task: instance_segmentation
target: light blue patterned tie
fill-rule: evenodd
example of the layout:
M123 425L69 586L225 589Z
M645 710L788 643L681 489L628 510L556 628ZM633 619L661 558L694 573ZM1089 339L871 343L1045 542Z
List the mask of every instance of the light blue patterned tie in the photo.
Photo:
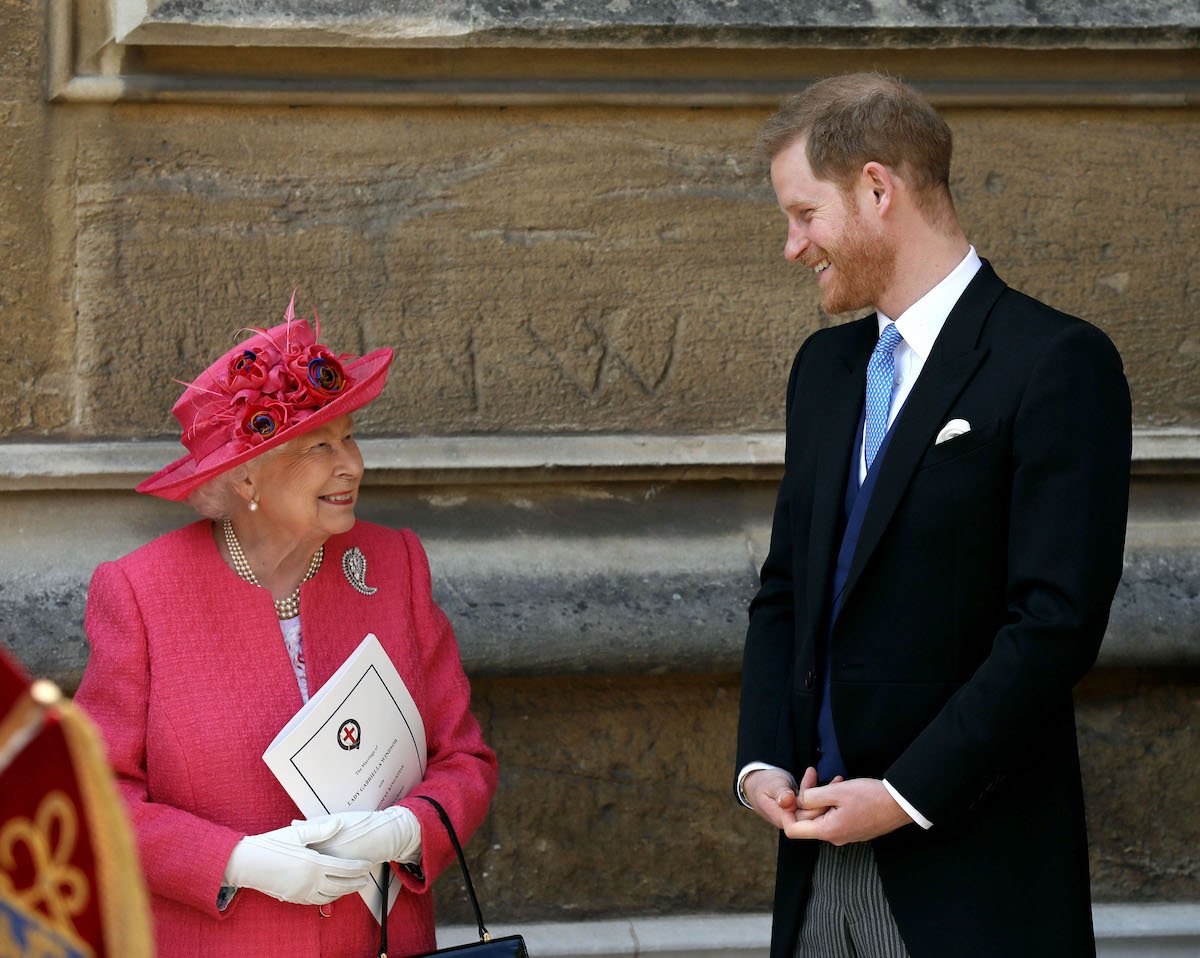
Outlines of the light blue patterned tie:
M882 332L870 358L866 376L865 425L865 468L870 469L887 431L887 425L894 387L894 350L903 338L894 323L889 323Z

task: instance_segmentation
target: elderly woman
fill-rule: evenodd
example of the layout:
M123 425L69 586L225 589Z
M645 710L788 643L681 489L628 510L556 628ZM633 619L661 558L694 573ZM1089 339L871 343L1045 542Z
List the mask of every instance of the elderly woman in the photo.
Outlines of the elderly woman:
M289 307L284 324L256 334L210 365L173 406L189 453L140 484L139 491L192 504L206 517L97 569L90 587L85 621L92 654L76 699L99 724L135 829L152 900L159 956L366 956L377 952L380 926L357 893L387 861L403 888L387 922L392 955L410 955L435 948L429 883L455 856L433 807L413 797L383 811L333 814L295 826L299 811L261 758L276 734L371 631L377 636L413 696L426 729L428 764L419 792L439 800L462 836L473 832L483 819L496 783L496 762L468 708L469 689L450 624L431 596L429 565L416 536L354 519L363 465L349 414L380 394L393 351L337 357Z

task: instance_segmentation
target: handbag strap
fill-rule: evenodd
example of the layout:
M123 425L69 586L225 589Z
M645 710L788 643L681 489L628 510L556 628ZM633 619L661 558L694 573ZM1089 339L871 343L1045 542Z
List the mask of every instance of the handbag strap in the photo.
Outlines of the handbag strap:
M390 862L384 862L382 866L381 884L382 890L380 948L379 958L387 958L388 945L387 926L389 891L391 872L391 866Z
M475 916L480 940L484 942L490 941L490 935L485 926L481 910L463 852L455 830L447 814L441 804L434 799L424 795L414 796L423 800L433 806L446 830L456 853L463 876L465 885Z

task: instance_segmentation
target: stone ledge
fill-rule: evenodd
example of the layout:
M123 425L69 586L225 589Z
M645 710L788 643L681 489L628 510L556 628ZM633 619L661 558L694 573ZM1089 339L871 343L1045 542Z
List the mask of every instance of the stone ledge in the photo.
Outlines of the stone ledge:
M114 0L111 6L115 38L123 43L434 46L589 46L777 45L797 43L893 46L909 38L918 45L976 43L1061 46L1142 43L1187 43L1200 23L1194 5L1178 0L1144 0L1133 5L1122 0L1076 0L981 4L971 0L946 0L935 5L908 0L852 6L833 0L783 4L752 0L698 3L693 0L659 0L621 5L601 0L579 0L567 6L542 0L495 3L490 0L412 0L393 4L378 0L343 0L334 16L320 0Z
M630 956L653 956L657 958L693 958L700 955L718 958L763 958L767 955L770 931L770 915L698 915L694 916L532 924L518 926L488 925L493 938L521 933L531 953L539 958L626 958ZM1200 904L1099 904L1092 906L1099 958L1182 958L1200 953ZM438 929L438 945L442 948L479 940L474 926L449 926Z
M783 460L783 433L663 436L622 434L370 438L359 440L368 467L366 485L403 485L439 483L558 481L568 474L573 478L739 478L777 474ZM185 451L178 443L163 441L0 443L0 492L33 489L127 489ZM1200 465L1200 437L1197 433L1197 461Z
M733 674L739 669L748 606L766 550L776 482L762 481L581 483L556 485L382 487L365 490L360 511L364 519L417 530L430 556L435 597L454 624L467 669L476 676L619 674ZM52 490L0 495L0 640L10 644L33 671L73 688L87 659L81 624L88 579L95 566L195 518L187 507L122 492ZM1148 481L1136 497L1123 573L1100 657L1102 667L1172 667L1200 663L1200 531L1192 479Z
M454 624L467 668L477 676L734 673L739 669L746 612L769 541L771 512L782 458L781 434L735 436L604 436L476 437L363 440L370 467L360 509L361 518L418 531L431 558L435 595ZM95 566L195 518L188 507L134 494L130 487L181 450L175 443L0 443L0 640L11 644L32 670L73 688L87 659L81 624L88 577ZM1109 667L1172 667L1200 663L1200 513L1195 494L1200 433L1177 430L1138 433L1134 468L1150 478L1135 478L1123 580L1116 596L1099 664Z
M784 434L772 433L693 435L598 434L376 438L360 440L368 468L365 480L367 486L579 481L654 480L769 479L778 475L783 462ZM126 490L184 452L178 443L166 441L8 442L0 442L0 492L66 490ZM1141 474L1200 475L1200 429L1136 429L1133 447L1133 473Z
M1200 100L1200 80L1188 58L1200 35L1200 19L1191 5L1175 0L1149 0L1133 6L1115 1L984 5L964 0L932 6L912 1L850 6L829 0L790 5L751 0L701 3L679 0L620 5L598 0L572 4L471 2L347 0L333 16L328 3L269 0L113 0L108 5L51 0L48 7L50 54L48 93L52 101L77 103L148 102L429 107L567 105L771 108L809 79L849 69L883 69L907 77L942 107L1186 107ZM931 49L946 51L959 65L924 55Z

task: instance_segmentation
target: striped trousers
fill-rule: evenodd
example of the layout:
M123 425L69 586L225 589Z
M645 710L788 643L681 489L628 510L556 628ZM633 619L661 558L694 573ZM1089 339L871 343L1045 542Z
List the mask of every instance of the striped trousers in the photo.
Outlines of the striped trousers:
M870 844L865 842L838 847L823 843L818 853L812 888L795 954L796 958L909 958L884 893Z

